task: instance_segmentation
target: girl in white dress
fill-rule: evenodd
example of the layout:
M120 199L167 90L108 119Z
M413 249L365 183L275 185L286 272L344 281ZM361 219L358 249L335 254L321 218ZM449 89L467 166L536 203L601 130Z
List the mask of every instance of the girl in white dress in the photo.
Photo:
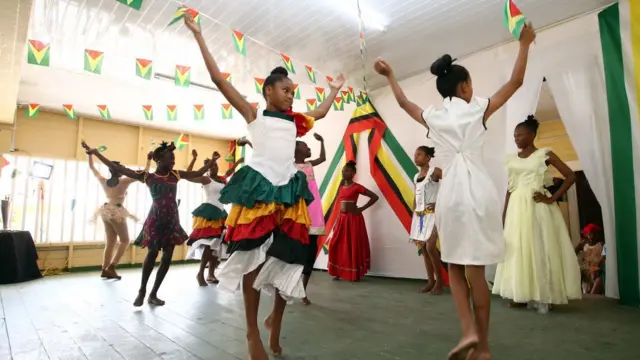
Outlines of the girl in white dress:
M376 71L387 78L398 104L415 120L430 130L442 159L443 169L443 181L437 200L436 224L441 244L442 261L449 263L450 284L462 329L462 338L449 354L448 359L463 360L469 356L473 359L484 360L491 359L488 337L490 306L490 294L485 278L485 266L501 262L504 257L504 242L500 220L501 205L494 186L482 162L482 151L486 122L492 114L502 107L523 83L530 45L535 40L535 33L530 25L526 25L521 32L519 52L510 80L497 91L490 99L474 96L470 73L463 67L453 63L451 56L445 55L432 64L431 72L437 76L436 87L444 100L442 108L429 107L425 110L408 100L395 79L391 67L382 60L376 60L375 67ZM471 307L470 295L473 300L473 313Z
M258 112L236 88L226 80L208 49L199 27L191 15L185 15L185 24L193 33L199 47L212 80L225 98L245 119L254 150L251 158L246 165L236 172L221 192L220 202L233 204L226 222L226 239L229 243L229 258L216 274L220 288L234 291L242 287L244 299L246 322L246 336L250 360L269 360L261 339L257 321L261 289L275 296L273 311L263 322L269 333L269 348L276 357L282 353L279 341L282 320L287 302L305 297L302 272L307 259L311 221L307 208L314 198L308 187L306 174L296 169L293 156L296 145L296 137L302 136L312 128L315 120L325 117L344 82L344 77L341 73L334 83L330 84L331 93L315 110L305 113L293 112L294 84L283 67L275 68L264 81L263 94L266 101L266 110Z
M492 290L496 294L513 301L510 306L514 307L530 305L541 313L547 313L551 304L566 304L569 299L581 299L580 268L564 219L556 202L575 183L575 173L549 149L537 149L533 144L540 123L531 115L527 120L517 125L514 132L515 142L520 151L507 156L508 188L506 195L503 217L506 252L505 260L498 265ZM545 176L548 172L548 165L552 165L566 178L560 188L552 195L544 187Z
M421 168L414 178L415 194L415 203L411 227L410 239L418 248L419 255L422 255L427 273L428 280L428 284L417 291L434 295L441 295L443 285L442 278L442 264L440 260L440 253L437 247L437 233L435 225L435 209L437 196L440 185L439 181L442 175L441 169L436 167L430 167L429 162L435 155L435 148L425 146L421 146L416 149L414 156L414 163Z

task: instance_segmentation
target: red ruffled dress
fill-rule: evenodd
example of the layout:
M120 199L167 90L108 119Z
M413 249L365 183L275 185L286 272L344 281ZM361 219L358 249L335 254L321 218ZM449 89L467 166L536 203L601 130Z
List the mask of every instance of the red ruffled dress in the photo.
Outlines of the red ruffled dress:
M341 212L337 219L333 229L332 234L329 240L328 271L331 276L350 281L357 281L367 273L370 268L370 247L369 240L363 215L346 212ZM357 202L359 195L365 193L366 188L358 183L354 183L349 187L341 186L336 204L340 204L343 202Z

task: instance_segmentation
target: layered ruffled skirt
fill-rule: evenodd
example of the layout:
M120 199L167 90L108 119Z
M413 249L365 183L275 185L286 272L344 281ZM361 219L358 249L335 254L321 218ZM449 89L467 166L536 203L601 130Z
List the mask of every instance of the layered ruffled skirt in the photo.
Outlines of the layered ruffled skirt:
M201 259L204 250L208 247L213 251L215 256L221 256L224 252L224 245L222 240L222 236L224 228L224 223L228 215L224 209L221 209L209 203L203 203L192 212L193 218L193 230L187 243L190 247L186 257L188 259Z
M226 232L225 239L228 243L229 258L215 276L220 280L219 287L233 292L239 289L244 275L262 267L253 285L256 290L263 290L273 295L276 291L287 301L306 296L302 282L303 267L307 258L307 248L309 244L309 230L311 223L307 206L314 198L309 190L305 173L297 172L285 185L275 186L261 174L248 165L239 170L221 192L220 202L231 203L232 207L226 221Z

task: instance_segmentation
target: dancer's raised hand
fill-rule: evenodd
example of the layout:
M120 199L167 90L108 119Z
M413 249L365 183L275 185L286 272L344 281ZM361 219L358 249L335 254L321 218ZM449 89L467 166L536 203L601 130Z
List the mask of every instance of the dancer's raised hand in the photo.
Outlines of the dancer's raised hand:
M313 135L316 140L321 142L324 141L323 137L319 134L318 133L314 133Z
M213 162L217 161L220 157L221 155L216 151L214 151L212 156L212 160Z
M184 17L184 21L185 25L189 30L195 34L197 34L201 32L200 26L197 23L191 14L185 13Z
M532 23L528 23L526 24L525 24L521 31L520 36L520 43L524 45L529 45L534 42L536 38L536 34L535 30L531 24Z
M379 58L374 62L374 67L375 71L381 75L386 77L390 77L393 73L393 69L391 67L387 62L380 58Z
M330 84L330 88L333 90L340 90L343 86L345 82L345 78L343 74L341 72L335 80Z
M194 150L193 148L192 153L193 158L197 158L198 156L198 154L195 148Z

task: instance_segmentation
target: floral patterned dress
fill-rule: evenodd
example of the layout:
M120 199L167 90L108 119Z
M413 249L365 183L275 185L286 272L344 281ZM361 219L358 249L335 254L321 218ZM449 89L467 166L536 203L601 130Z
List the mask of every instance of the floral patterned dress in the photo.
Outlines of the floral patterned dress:
M145 221L141 232L136 239L134 243L136 246L147 247L153 250L161 250L168 246L173 246L183 244L188 238L188 236L180 224L179 219L178 206L176 201L177 187L177 182L181 179L177 171L173 171L164 177L153 173L145 173L144 178L144 182L149 188L153 201L149 214Z

